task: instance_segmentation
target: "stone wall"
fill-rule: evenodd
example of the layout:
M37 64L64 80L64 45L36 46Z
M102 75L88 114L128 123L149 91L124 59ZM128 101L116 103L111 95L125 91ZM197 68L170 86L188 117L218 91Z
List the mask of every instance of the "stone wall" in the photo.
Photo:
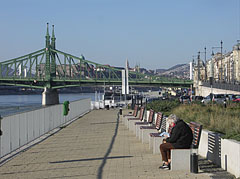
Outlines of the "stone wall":
M206 158L219 166L225 170L236 176L237 178L240 177L240 142L234 140L228 139L222 139L220 134L213 132L205 130L203 130L201 136L198 152L201 156Z
M198 84L195 88L195 92L196 96L202 96L206 97L207 96L211 93L218 94L235 94L240 95L240 92L236 91L228 90L213 88L211 90L211 88L199 85Z

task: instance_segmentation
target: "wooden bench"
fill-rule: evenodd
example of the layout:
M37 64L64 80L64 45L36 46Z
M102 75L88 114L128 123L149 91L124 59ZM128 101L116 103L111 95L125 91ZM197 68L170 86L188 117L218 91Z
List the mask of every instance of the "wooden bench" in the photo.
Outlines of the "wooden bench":
M159 149L160 143L161 145L164 137L165 136L160 136L161 133L150 133L149 138L149 142L152 142L153 154L159 154L160 152L160 147ZM165 117L165 130L161 130L161 132L165 132L165 131L169 133L170 135L172 128L171 124L170 126L169 124L167 128L166 119ZM152 147L150 146L149 146L150 148ZM162 120L163 122L163 119Z
M198 149L199 144L201 135L202 127L203 126L199 124L194 122L190 122L189 125L192 131L193 135L193 139L192 144L190 149L172 149L171 152L171 170L181 170L190 171L190 156L192 151Z
M128 113L130 114L125 115L124 114L122 119L124 120L122 120L123 124L125 124L127 119L130 118L134 118L132 117L136 118L138 113L138 105L135 105L133 113L131 112Z
M134 132L138 138L138 136L140 127L143 126L147 126L152 124L154 119L154 110L150 109L147 121L141 122L135 122L133 128L134 128Z
M129 123L133 123L137 121L142 121L144 116L145 107L143 107L145 106L141 107L139 117L137 118L127 118L126 123L125 123L128 129L129 127L131 124Z
M200 141L201 134L202 130L202 125L199 124L195 122L190 122L189 125L192 131L193 135L193 139L191 148L194 149L198 149Z
M139 109L138 105L135 105L133 114L124 115L123 120L124 118L123 122L127 127L128 118L138 118L139 111L138 113Z
M163 113L159 112L157 114L156 125L148 126L141 126L139 132L139 139L142 140L142 143L148 143L149 141L149 134L155 132L157 131L155 130L159 130L161 126L162 114Z
M155 137L159 137L159 134L164 131L166 131L166 118L165 120L162 113L162 116L159 122L160 124L159 131L152 133L149 134L149 149L152 149L153 147Z
M130 113L126 115L123 115L123 117L137 117L138 109L138 105L135 105L134 108L133 114L130 114Z

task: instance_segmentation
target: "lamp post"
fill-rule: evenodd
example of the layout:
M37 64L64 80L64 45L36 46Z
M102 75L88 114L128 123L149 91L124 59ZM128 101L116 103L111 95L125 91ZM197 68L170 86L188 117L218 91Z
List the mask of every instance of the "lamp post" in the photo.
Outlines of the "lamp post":
M204 48L205 60L205 79L207 82L207 66L206 53L206 47Z
M214 55L213 50L211 55L212 55L211 65L210 72L210 78L208 79L210 79L211 93L212 95L213 91L212 88L214 80L214 66L213 62L214 64L213 59Z
M212 51L214 49L220 48L221 50L221 60L220 73L220 79L219 79L222 83L223 77L222 79L222 74L223 68L222 70L223 65L222 67L223 53L222 55L223 43L221 39L220 46L221 47L212 47Z

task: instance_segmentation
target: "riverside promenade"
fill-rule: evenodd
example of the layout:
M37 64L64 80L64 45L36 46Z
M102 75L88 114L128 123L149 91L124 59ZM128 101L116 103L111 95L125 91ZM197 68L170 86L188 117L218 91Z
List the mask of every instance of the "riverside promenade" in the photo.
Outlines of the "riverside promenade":
M204 179L213 177L218 178L215 174L207 173L201 171L197 174L188 173L181 171L168 171L157 169L162 164L160 155L153 155L151 150L148 149L148 144L142 144L120 121L117 116L118 110L94 110L73 122L46 139L25 151L20 153L0 167L0 178L18 178L27 179L40 178L56 178L107 179L131 179L140 178L142 179L169 178L173 179L178 178L200 178Z

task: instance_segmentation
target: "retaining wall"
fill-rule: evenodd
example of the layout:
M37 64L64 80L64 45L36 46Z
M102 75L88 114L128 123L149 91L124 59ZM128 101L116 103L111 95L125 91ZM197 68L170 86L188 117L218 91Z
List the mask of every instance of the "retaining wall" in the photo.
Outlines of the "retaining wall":
M222 139L220 134L213 132L205 130L202 131L202 132L198 151L201 156L206 158L212 161L219 166L237 177L237 178L240 177L240 142L234 140L226 139Z
M32 111L22 113L5 117L1 119L1 129L3 134L0 138L0 158L4 156L26 144L41 136L55 128L59 127L65 123L77 117L82 115L90 110L91 106L91 99L82 99L82 100L71 102L69 105L70 110L68 116L63 116L63 105L61 104L51 106Z
M196 95L199 96L204 96L204 97L208 96L211 92L215 94L233 94L240 95L240 92L238 91L227 90L215 88L210 89L212 88L209 87L201 86L197 86L196 89Z

